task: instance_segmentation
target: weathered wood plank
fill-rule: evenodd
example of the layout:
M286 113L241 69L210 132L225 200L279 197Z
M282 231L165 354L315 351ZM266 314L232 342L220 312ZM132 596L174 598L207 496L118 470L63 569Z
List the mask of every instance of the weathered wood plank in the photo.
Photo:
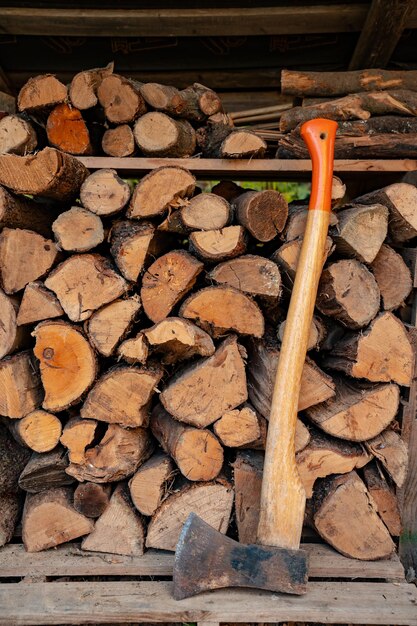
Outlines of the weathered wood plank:
M190 622L202 620L207 622L264 622L309 621L334 624L338 623L409 626L417 626L417 590L413 585L385 583L316 582L310 583L307 594L303 596L292 596L252 590L220 590L207 593L178 602L172 598L172 582L125 582L102 583L64 582L2 585L0 589L0 625L30 625L106 623L141 622Z

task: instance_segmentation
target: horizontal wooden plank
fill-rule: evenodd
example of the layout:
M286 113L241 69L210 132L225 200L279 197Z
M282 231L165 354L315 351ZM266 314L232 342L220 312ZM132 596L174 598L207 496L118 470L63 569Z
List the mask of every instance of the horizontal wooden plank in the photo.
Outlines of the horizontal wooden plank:
M0 577L49 576L171 576L174 557L172 553L157 551L149 551L140 557L126 557L118 555L83 552L77 544L68 544L55 549L37 553L27 553L22 544L9 544L0 550ZM362 561L346 558L327 545L321 544L303 544L310 557L309 578L377 579L404 580L404 571L397 555L385 561Z
M413 585L388 583L344 583L326 582L309 583L308 592L303 596L294 596L250 590L220 590L180 601L172 599L172 582L68 582L0 585L0 625L32 625L141 622L248 622L269 622L304 621L335 624L395 624L399 626L417 626L417 589Z

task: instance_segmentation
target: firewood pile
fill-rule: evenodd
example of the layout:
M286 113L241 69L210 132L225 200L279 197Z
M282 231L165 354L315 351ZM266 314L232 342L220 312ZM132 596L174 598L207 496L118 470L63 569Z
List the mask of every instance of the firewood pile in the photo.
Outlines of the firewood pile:
M107 67L83 71L75 75L68 87L51 74L32 77L22 88L17 99L18 114L14 113L9 101L3 105L4 110L0 117L0 153L26 155L48 146L73 155L105 155L115 157L129 157L133 156L186 158L194 155L223 158L253 158L264 156L267 146L264 140L250 131L234 127L232 119L224 114L221 99L214 91L197 82L181 91L172 86L150 83L142 83L114 73L112 62ZM0 97L0 112L3 103Z
M191 172L179 167L161 167L144 176L133 189L112 170L102 169L90 174L76 158L48 147L32 156L1 155L0 324L0 510L0 544L10 541L19 518L27 551L40 551L83 536L82 549L139 556L146 548L174 550L182 524L192 510L222 532L236 533L244 543L255 541L264 448L275 370L307 213L306 204L289 205L277 191L248 191L231 182L219 182L210 193L201 193ZM398 433L401 396L412 383L415 358L411 335L401 318L413 288L410 272L396 248L409 245L417 234L417 188L407 183L394 184L343 205L343 184L335 178L333 192L335 207L303 376L296 446L298 467L308 498L306 523L343 554L364 560L387 557L394 551L401 524L395 488L404 484L408 452ZM22 519L20 504L25 495Z

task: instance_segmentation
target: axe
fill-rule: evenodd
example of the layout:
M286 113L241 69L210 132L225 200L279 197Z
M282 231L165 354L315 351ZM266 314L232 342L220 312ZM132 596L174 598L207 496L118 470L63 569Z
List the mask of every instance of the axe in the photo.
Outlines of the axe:
M325 259L325 248L330 216L334 146L337 122L323 119L315 119L302 124L301 134L308 147L312 162L312 187L307 222L284 332L275 382L268 429L262 483L259 522L257 532L257 545L243 545L221 534L192 512L186 520L177 545L173 576L175 599L179 600L206 590L227 587L248 587L295 594L305 593L307 588L308 566L307 553L299 548L304 515L306 495L297 470L295 455L295 433L299 394L302 374L319 281Z

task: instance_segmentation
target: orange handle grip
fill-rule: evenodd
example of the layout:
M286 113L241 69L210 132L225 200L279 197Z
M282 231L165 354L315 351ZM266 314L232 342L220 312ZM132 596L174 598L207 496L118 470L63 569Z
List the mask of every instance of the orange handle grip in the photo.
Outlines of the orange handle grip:
M301 134L308 148L312 162L312 187L309 205L309 210L314 210L331 211L331 199L333 168L334 150L336 131L338 126L337 122L330 120L318 118L309 121L303 124L301 128Z

